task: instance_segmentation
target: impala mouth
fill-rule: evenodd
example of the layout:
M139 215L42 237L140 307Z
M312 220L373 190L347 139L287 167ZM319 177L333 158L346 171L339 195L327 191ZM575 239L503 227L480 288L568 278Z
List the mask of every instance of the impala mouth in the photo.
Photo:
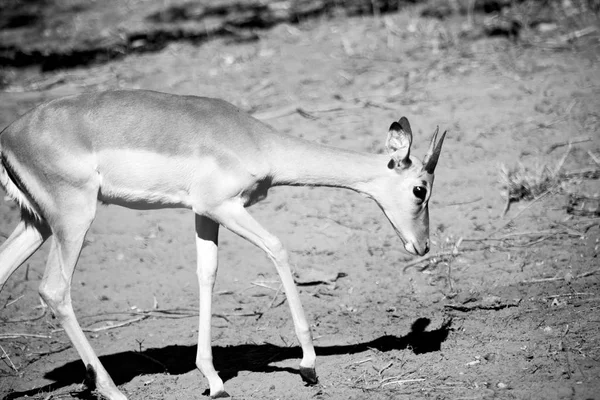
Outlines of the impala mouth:
M421 255L416 249L414 245L411 243L404 242L404 247L407 252L413 255Z
M404 248L406 252L412 255L420 255L416 249L416 247L412 243L405 239L397 229L395 229L397 235L402 243Z
M429 246L427 245L422 249L421 249L414 244L414 243L403 238L398 231L396 231L403 245L406 252L412 255L417 256L422 256L428 253L429 249Z

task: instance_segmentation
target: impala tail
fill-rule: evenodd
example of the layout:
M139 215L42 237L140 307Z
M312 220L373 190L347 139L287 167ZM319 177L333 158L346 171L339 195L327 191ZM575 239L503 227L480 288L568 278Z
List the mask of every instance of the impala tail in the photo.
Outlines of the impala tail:
M7 195L15 201L20 207L22 215L22 220L26 222L42 221L43 220L37 210L37 207L28 192L12 165L8 160L7 154L3 151L0 139L0 186L6 191Z

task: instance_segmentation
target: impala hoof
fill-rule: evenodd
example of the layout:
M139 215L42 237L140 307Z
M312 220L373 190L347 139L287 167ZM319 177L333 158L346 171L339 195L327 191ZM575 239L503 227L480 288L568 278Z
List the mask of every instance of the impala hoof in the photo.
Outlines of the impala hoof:
M310 385L318 384L318 380L315 368L309 368L300 366L299 370L300 374L304 382L305 382Z
M230 396L226 391L222 390L210 396L212 398L210 399L225 398L229 398Z

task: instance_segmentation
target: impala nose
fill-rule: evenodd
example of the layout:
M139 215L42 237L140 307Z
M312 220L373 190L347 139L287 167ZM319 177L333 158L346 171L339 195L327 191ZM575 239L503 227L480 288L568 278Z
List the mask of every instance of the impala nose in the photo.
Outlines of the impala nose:
M428 253L430 249L429 245L429 241L427 240L424 245L423 247L419 246L418 245L414 243L408 242L405 244L405 250L409 253L415 255L422 256Z

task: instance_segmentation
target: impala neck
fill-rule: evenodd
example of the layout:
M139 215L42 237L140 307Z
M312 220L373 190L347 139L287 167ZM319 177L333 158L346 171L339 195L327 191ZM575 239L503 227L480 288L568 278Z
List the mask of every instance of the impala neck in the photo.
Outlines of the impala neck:
M267 156L271 160L273 185L312 186L321 186L345 188L351 189L362 193L371 194L369 188L372 182L386 172L387 156L377 155L346 150L316 143L288 136L279 136L271 143L270 152Z

